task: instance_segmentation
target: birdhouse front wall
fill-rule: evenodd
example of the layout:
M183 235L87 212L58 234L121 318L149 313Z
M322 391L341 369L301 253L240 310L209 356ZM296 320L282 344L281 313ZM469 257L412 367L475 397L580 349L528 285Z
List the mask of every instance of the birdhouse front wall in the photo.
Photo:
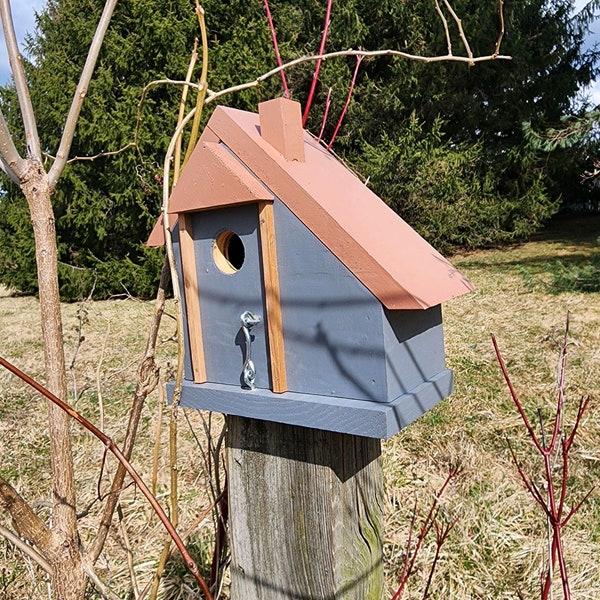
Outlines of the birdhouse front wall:
M440 306L425 310L386 310L379 301L280 200L275 199L274 208L284 353L284 369L287 379L286 391L319 396L363 400L371 402L391 402L445 370ZM244 205L187 213L192 240L199 302L197 307L185 307L186 321L190 320L190 311L197 310L203 347L206 381L233 386L244 394L242 372L247 348L240 324L240 315L247 310L260 317L261 323L251 331L252 358L256 373L256 389L272 390L268 324L258 210L256 203ZM225 235L232 235L236 240L229 257L227 250L219 247L219 241ZM186 379L193 380L193 364L186 360ZM198 333L187 328L186 348Z
M191 213L191 220L200 304L200 318L202 326L202 338L205 348L204 357L207 381L242 386L241 374L245 358L246 344L240 325L240 315L246 311L260 316L263 322L252 331L251 356L256 368L256 387L270 389L270 382L267 340L265 334L265 299L258 227L258 212L256 204Z

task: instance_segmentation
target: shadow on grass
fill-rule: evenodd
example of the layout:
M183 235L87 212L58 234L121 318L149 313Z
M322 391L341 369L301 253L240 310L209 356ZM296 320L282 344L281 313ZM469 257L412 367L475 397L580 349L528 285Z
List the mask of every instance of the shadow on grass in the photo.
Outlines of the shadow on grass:
M530 241L538 246L528 256L526 245L506 247L504 254L501 249L493 257L479 256L460 261L460 266L484 269L489 272L505 273L516 270L523 278L527 287L531 290L542 290L549 293L558 294L566 292L583 292L594 293L600 291L600 216L562 218L553 222L543 231L535 235ZM519 250L523 250L523 256L517 255ZM547 243L547 252L543 246Z

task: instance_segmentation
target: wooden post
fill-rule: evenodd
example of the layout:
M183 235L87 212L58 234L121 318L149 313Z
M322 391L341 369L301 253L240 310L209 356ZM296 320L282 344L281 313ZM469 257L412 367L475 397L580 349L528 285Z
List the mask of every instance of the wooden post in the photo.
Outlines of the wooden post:
M259 599L264 600L381 600L383 589L382 545L382 480L380 440L228 415L228 459L230 523L232 557L231 570L231 600Z

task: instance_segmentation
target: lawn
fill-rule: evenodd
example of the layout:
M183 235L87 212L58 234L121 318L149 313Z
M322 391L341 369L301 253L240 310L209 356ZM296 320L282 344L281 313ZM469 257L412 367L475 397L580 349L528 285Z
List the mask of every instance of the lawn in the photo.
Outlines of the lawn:
M535 484L542 485L540 463L533 452L494 357L490 335L495 334L528 415L535 420L538 407L548 421L556 401L557 364L567 316L570 312L565 428L568 432L581 397L593 398L572 451L567 502L571 507L597 483L600 470L600 293L574 290L563 277L599 259L600 218L563 221L526 244L453 256L452 261L476 286L476 291L443 306L448 363L455 373L456 389L452 396L398 435L384 443L386 585L390 599L402 570L410 521L417 506L417 528L452 465L460 467L462 473L440 497L441 518L456 524L443 548L433 579L430 598L463 599L539 598L539 575L547 553L546 521L540 509L529 496L511 459L507 439ZM94 423L102 423L107 434L120 441L154 305L125 297L102 302L90 301L62 306L72 404ZM7 372L0 372L0 472L31 502L42 517L47 519L50 494L48 444L45 427L45 403ZM124 598L131 587L126 548L130 545L137 583L142 589L152 574L163 538L163 531L139 493L130 487L122 498L122 521L111 533L109 545L97 565L98 573ZM595 491L565 528L565 552L574 598L600 598L600 494ZM43 380L38 307L35 298L14 296L0 291L0 354L37 379ZM206 492L208 475L198 440L205 436L201 415L190 411L179 422L180 529L185 530L212 501ZM156 487L159 500L166 502L170 470L168 460L168 410L160 411L161 399L157 390L148 399L133 462L147 482L152 480L154 442L160 432ZM96 497L103 447L74 424L83 543L92 535L100 508ZM7 600L44 597L47 592L39 571L8 544L0 540L0 597ZM421 598L435 548L432 538L425 541L404 598ZM176 560L167 572L164 598L193 598L191 579ZM174 319L164 317L159 352L163 379L169 379L175 362ZM200 563L207 564L212 521L207 515L188 540ZM99 488L106 490L109 479L105 471ZM0 516L0 524L11 527L7 519Z

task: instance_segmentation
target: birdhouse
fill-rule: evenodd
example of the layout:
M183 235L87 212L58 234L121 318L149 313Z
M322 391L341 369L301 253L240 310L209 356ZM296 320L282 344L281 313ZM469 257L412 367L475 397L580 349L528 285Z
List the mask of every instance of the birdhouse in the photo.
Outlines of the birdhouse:
M180 402L184 406L253 418L377 438L389 438L452 393L452 372L445 367L441 303L473 289L469 282L331 153L302 128L300 104L283 98L261 103L258 114L222 107L216 108L172 193L169 206L175 251L184 291L185 378ZM149 238L150 246L165 243L160 223Z

